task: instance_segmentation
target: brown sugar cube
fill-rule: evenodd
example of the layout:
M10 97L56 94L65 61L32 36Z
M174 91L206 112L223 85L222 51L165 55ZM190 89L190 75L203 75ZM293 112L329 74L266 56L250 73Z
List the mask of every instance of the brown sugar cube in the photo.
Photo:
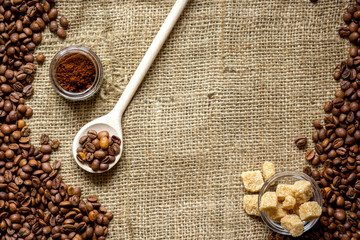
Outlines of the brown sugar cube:
M268 211L268 216L271 220L275 222L280 223L281 219L287 215L289 213L283 209L283 205L280 203L278 203L277 207L273 210Z
M294 207L292 208L294 209L289 210L290 215L291 214L294 214L299 215L299 210L300 204L298 204L296 203Z
M281 225L283 229L287 231L294 237L298 237L302 235L304 231L304 227L303 223L299 217L300 216L296 215L292 214L293 215L288 215L284 216L281 220Z
M278 184L276 190L276 194L279 200L281 201L285 200L285 197L293 194L293 185L287 184Z
M260 210L262 211L266 211L275 210L277 206L278 203L276 193L274 192L266 192L261 198L260 206Z
M310 182L305 180L299 180L301 181L296 181L293 186L293 195L295 198L298 204L301 204L306 202L310 200L310 199L313 195L313 192L312 187Z
M284 199L282 206L283 204L283 209L288 210L290 210L294 208L296 204L296 200L293 196L289 195L285 197L285 201Z
M264 180L266 181L268 179L273 175L275 174L275 168L273 163L268 161L265 161L263 164L262 168Z
M241 175L245 189L250 192L259 192L264 182L260 171L246 171L248 172L243 172Z
M299 216L302 221L304 221L308 222L313 220L316 219L321 216L322 210L320 206L317 202L313 201L309 201L311 202L302 203L304 204L300 205L299 212Z
M245 195L243 199L243 207L245 211L248 215L259 216L260 216L260 214L258 210L258 196L257 194L255 195Z

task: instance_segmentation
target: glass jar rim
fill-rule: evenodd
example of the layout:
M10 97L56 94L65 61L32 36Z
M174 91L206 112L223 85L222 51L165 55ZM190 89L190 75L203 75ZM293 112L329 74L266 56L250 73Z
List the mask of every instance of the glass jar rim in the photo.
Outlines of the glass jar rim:
M57 53L53 58L50 64L49 73L50 81L55 91L60 95L65 98L69 100L84 100L89 98L98 92L102 84L103 80L103 68L100 60L94 52L88 48L81 46L70 46L65 48L64 48ZM95 68L95 78L92 84L89 88L84 91L78 93L65 90L58 82L56 75L56 70L60 61L66 57L75 53L79 53L85 55L94 64Z

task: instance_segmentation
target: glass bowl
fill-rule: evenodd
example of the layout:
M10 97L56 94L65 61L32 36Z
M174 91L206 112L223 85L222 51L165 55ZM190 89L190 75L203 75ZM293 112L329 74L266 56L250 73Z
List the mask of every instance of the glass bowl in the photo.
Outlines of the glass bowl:
M101 85L103 81L103 70L101 62L97 55L89 49L85 47L79 46L70 46L59 51L54 57L51 62L50 67L50 81L53 87L58 94L67 99L72 100L83 100L89 98L95 94L99 90ZM86 56L91 60L95 67L95 78L92 84L89 88L84 91L80 92L71 92L64 89L58 82L56 75L56 70L61 60L70 55L75 53L79 53Z
M273 221L269 218L267 213L263 211L260 211L260 204L262 196L267 192L271 191L275 192L277 184L293 184L297 181L301 180L305 180L310 182L312 186L313 191L313 195L310 201L316 201L322 209L322 195L320 189L313 178L310 177L304 173L295 171L285 171L276 174L270 177L264 184L261 189L259 193L258 203L258 207L260 215L264 223L272 230L283 235L291 236L291 234L287 231L282 228L281 224ZM316 223L320 217L309 222L304 222L304 233L313 227Z

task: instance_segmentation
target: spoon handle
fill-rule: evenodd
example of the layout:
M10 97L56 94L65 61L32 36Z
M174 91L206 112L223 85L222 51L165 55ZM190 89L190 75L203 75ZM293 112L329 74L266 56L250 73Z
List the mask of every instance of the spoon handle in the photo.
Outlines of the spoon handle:
M119 100L115 106L112 112L117 113L120 118L126 109L128 105L132 99L143 79L153 62L173 28L185 7L188 1L189 0L177 0L168 16L167 17L146 53L135 72L122 94Z

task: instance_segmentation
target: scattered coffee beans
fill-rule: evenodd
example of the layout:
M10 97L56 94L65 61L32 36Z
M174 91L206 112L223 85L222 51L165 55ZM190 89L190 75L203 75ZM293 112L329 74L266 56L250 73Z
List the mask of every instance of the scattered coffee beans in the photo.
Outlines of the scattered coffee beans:
M358 46L360 46L360 38L359 40L360 34L358 30L359 29L360 9L360 4L359 6L360 1L357 1L358 5L348 7L347 11L344 13L343 18L344 21L347 25L347 27L341 27L339 30L339 34L341 37L345 37L349 38L350 42ZM335 74L334 77L335 78L339 79L340 77L337 72L335 77ZM354 49L350 49L350 51L354 51ZM352 55L354 54L349 54Z
M68 186L62 181L62 177L59 173L61 163L57 160L50 164L51 153L59 147L59 141L55 139L51 140L44 134L41 138L40 148L31 144L30 129L22 118L30 118L34 111L25 105L25 98L32 96L35 89L31 86L37 67L33 64L34 60L33 51L42 41L42 32L50 21L56 21L58 13L55 7L55 0L42 1L38 0L0 0L0 132L0 240L20 239L24 240L41 239L74 239L103 240L108 232L108 226L113 216L100 204L96 196L89 196L85 201L81 199L81 188ZM36 58L37 62L41 64L41 56Z
M315 148L307 151L305 155L306 160L313 165L323 164L322 169L312 170L308 166L304 168L304 172L315 179L321 189L323 201L322 215L317 228L317 232L313 231L304 237L304 239L318 239L333 240L331 239L351 240L360 239L359 231L360 227L359 221L360 217L360 151L359 146L360 134L360 51L358 47L360 44L360 33L359 29L360 11L360 1L356 1L358 5L349 7L343 17L343 19L348 26L338 30L341 37L348 37L353 44L356 44L349 49L349 58L345 61L341 62L339 68L333 75L335 80L341 80L340 85L340 89L335 92L335 98L331 101L326 102L324 106L324 111L329 114L324 117L323 123L317 119L312 122L315 130L311 138L315 144ZM273 233L268 239L283 239L277 234Z
M347 37L355 46L350 47L348 59L340 64L337 71L334 72L333 76L335 80L341 80L339 90L335 91L335 98L331 101L326 102L324 106L324 111L329 114L324 117L323 125L319 120L314 120L313 124L316 129L312 135L312 139L315 144L315 150L306 151L305 158L313 165L323 164L322 168L313 170L309 167L304 167L304 172L315 179L321 189L323 201L322 215L319 222L316 227L307 234L303 235L301 239L350 240L360 239L360 164L360 68L360 31L359 27L360 13L360 1L356 0L357 5L348 7L346 12L344 13L343 18L347 26L339 29L339 33L341 37ZM289 239L294 239L291 237L286 237L276 233L272 233L269 237L268 240Z
M98 133L94 130L89 130L86 136L81 137L79 140L80 147L77 150L77 159L82 163L87 164L91 167L93 171L103 171L108 169L110 164L114 162L116 157L120 152L120 148L121 142L120 138L114 135L110 137L108 131L101 131Z

